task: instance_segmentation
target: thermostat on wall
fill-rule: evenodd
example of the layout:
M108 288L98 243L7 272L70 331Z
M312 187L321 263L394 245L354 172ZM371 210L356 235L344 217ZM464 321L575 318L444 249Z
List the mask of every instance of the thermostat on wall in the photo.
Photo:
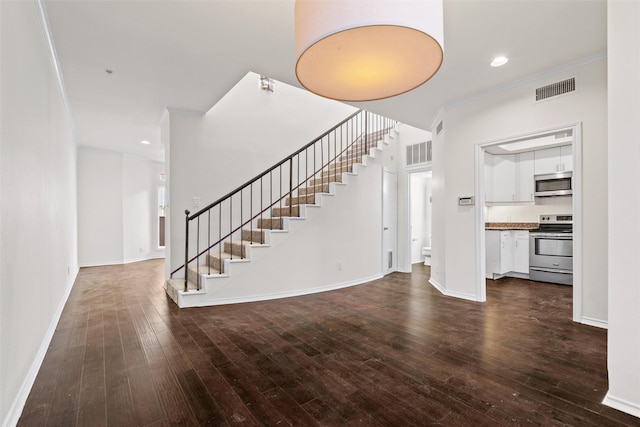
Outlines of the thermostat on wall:
M464 197L458 197L458 205L461 206L470 206L474 205L474 197L472 196L468 196Z

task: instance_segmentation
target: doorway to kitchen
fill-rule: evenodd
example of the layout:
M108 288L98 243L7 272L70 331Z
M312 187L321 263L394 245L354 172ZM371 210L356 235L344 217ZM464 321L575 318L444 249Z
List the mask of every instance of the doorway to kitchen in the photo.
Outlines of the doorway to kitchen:
M529 259L531 239L522 239L521 234L528 233L527 226L533 230L550 214L559 214L562 219L571 218L573 230L572 260L573 320L584 323L582 317L582 207L581 192L582 175L581 124L577 123L572 125L476 145L476 221L476 289L481 301L486 301L486 278L508 276L529 279L530 266L522 267L522 257L517 257L523 250L527 253L525 262ZM539 178L551 176L568 175L572 187L570 195L564 194L557 197L546 195L537 186ZM493 228L499 231L486 230Z
M411 264L423 263L426 265L431 265L431 252L432 202L431 198L432 192L432 173L430 168L424 168L408 172L409 223L409 239L407 251L410 256Z

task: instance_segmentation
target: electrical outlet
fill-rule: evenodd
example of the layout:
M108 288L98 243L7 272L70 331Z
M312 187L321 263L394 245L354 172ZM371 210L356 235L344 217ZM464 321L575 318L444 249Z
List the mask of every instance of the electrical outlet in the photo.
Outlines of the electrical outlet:
M337 270L340 271L342 270L342 263L343 265L342 261L338 261L337 264Z
M192 200L192 205L194 208L198 208L200 205L200 197L193 197Z

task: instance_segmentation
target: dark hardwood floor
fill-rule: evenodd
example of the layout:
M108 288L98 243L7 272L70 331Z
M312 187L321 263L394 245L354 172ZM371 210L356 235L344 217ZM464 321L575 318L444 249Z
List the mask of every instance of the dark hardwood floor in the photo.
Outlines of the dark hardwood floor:
M314 295L265 302L180 310L163 293L163 260L155 260L133 264L81 269L19 423L23 426L145 426L186 425L328 425L400 426L437 424L449 426L550 425L598 426L639 425L640 420L600 404L607 390L606 331L571 322L571 288L512 279L488 282L488 302L483 304L444 297L428 284L429 268L415 264L413 274L393 274L369 284Z

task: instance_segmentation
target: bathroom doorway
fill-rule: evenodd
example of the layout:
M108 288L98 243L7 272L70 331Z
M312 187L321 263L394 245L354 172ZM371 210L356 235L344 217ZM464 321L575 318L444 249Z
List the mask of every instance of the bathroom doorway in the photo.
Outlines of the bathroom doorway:
M410 247L409 249L411 264L422 263L426 265L430 265L431 255L431 250L432 204L431 200L432 192L432 174L431 170L409 171L409 243Z

